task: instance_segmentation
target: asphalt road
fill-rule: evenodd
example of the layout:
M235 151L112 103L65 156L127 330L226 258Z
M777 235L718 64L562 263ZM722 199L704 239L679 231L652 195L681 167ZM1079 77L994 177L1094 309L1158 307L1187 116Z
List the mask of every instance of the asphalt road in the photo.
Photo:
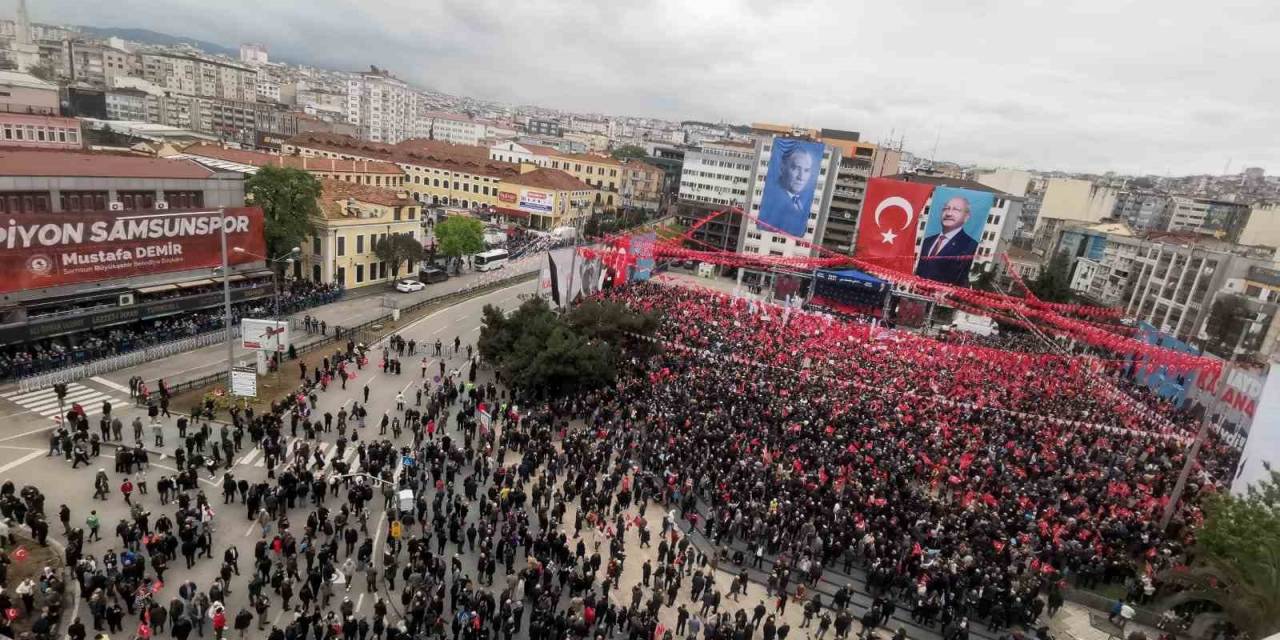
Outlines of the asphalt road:
M128 516L128 508L117 489L124 477L114 472L113 448L105 447L91 466L74 469L59 456L47 457L49 419L30 413L25 419L11 418L6 421L10 431L23 430L0 438L0 474L20 485L32 484L44 491L53 537L64 540L56 515L61 504L70 506L73 526L83 526L90 510L96 510L101 520L102 541L88 543L84 552L98 556L110 549L118 551L123 547L113 533L117 521ZM214 559L202 559L190 570L184 570L185 562L181 557L172 562L158 601L166 604L183 581L192 580L204 590L214 582L221 564L221 552L231 545L240 548L242 575L251 564L254 544L260 539L260 528L248 519L244 505L222 505L221 472L214 479L202 472L200 484L215 509ZM519 305L518 294L534 292L536 281L529 281L459 303L411 323L399 332L401 336L427 345L439 338L451 346L455 335L463 339L463 354L444 356L448 370L464 365L466 344L475 344L483 305L494 304L510 310ZM418 358L406 358L403 376L387 375L367 366L344 392L335 384L319 395L318 413L333 412L357 398L363 385L368 385L371 391L367 409L371 417L365 438L376 438L376 420L385 410L395 414L395 396L403 391L412 399L412 386L420 384ZM153 487L161 476L176 473L171 455L159 460L154 455L146 477L151 490L148 496L134 495L156 517L173 509L161 506ZM237 463L230 472L253 483L267 476L262 457L246 436L245 448L236 455ZM370 533L376 543L374 558L379 558L386 525L381 499L371 501ZM99 467L106 470L112 481L113 495L105 502L92 499L94 475ZM247 604L247 577L233 579L232 592L226 603L231 614ZM365 593L365 578L360 575L349 593L359 612L371 614L373 598ZM112 411L124 419L126 440L132 441L129 424L135 415L147 417L127 401L127 391ZM166 450L171 454L178 435L171 419L166 425ZM304 523L309 512L303 505L289 512L290 522ZM319 435L327 458L337 431ZM278 605L268 615L275 621L285 617ZM413 438L406 432L397 444L411 444ZM144 437L149 449L153 439L149 425ZM474 558L467 558L468 571L475 575ZM335 605L344 595L343 588L335 589ZM477 381L488 381L488 372L482 372ZM354 457L354 448L347 449L349 459ZM126 621L126 631L137 625ZM376 522L380 532L371 531ZM331 509L339 503L330 500Z

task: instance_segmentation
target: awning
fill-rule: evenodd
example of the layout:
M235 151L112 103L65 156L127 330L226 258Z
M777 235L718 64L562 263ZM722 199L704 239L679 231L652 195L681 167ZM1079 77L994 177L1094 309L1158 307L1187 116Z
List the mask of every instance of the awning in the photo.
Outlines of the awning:
M514 209L503 207L494 207L494 212L499 215L510 218L519 218L526 219L531 217L530 213L518 209Z
M162 292L175 290L179 288L179 286L175 284L166 284L162 285L158 285L141 288L137 290L138 293L143 294L159 293Z
M843 270L817 270L816 277L820 280L832 281L875 290L884 290L888 288L888 283L884 280L855 269L845 269Z
M207 278L198 280L175 284L175 286L181 289L185 289L208 285L214 282L213 280Z

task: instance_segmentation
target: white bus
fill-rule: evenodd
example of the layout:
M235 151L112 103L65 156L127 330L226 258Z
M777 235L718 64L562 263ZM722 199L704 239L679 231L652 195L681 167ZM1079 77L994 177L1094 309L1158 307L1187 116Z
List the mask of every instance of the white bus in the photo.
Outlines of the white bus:
M509 253L504 249L495 249L479 253L474 255L472 262L476 271L486 271L500 269L506 265Z

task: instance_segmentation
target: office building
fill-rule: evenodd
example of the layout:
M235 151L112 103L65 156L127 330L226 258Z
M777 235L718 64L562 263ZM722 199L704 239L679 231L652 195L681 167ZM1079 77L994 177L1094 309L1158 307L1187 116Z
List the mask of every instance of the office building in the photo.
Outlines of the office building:
M632 159L622 164L622 180L620 188L621 203L624 208L656 213L661 209L664 202L665 187L664 185L665 175L662 169L643 160Z
M739 251L742 228L741 210L745 209L757 149L753 143L726 141L711 141L697 147L684 150L677 194L677 222L687 228L714 212L738 210L719 216L694 230L691 237L696 248Z
M993 203L981 232L970 272L970 277L997 267L998 256L1013 239L1024 199L975 181L923 173L897 175L888 177L895 180L926 183L941 187L949 187L988 192L993 195ZM927 222L932 213L932 207L936 204L931 196L924 211L919 217L916 239L916 256L920 255Z
M611 211L621 204L620 189L622 163L608 156L591 154L575 154L559 153L551 157L551 168L561 170L582 181L595 190L595 207L607 211Z
M1171 196L1160 220L1166 224L1157 224L1159 229L1171 232L1189 232L1210 235L1234 242L1240 242L1241 235L1249 221L1250 209L1248 204L1203 198L1195 198L1183 196Z
M559 122L553 120L541 118L530 118L525 126L526 131L529 135L555 137L558 138L563 135L563 131Z

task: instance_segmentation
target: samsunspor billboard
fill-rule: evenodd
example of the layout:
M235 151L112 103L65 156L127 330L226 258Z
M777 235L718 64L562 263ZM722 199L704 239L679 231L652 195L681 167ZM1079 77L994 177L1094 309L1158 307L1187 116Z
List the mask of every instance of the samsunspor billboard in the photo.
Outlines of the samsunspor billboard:
M231 252L228 258L232 265L250 263L261 259L248 254L266 255L262 209L254 207L219 210L13 214L0 217L0 275L0 293L124 278L139 275L217 267L222 264L220 236L225 223L228 247L243 247L246 253Z

